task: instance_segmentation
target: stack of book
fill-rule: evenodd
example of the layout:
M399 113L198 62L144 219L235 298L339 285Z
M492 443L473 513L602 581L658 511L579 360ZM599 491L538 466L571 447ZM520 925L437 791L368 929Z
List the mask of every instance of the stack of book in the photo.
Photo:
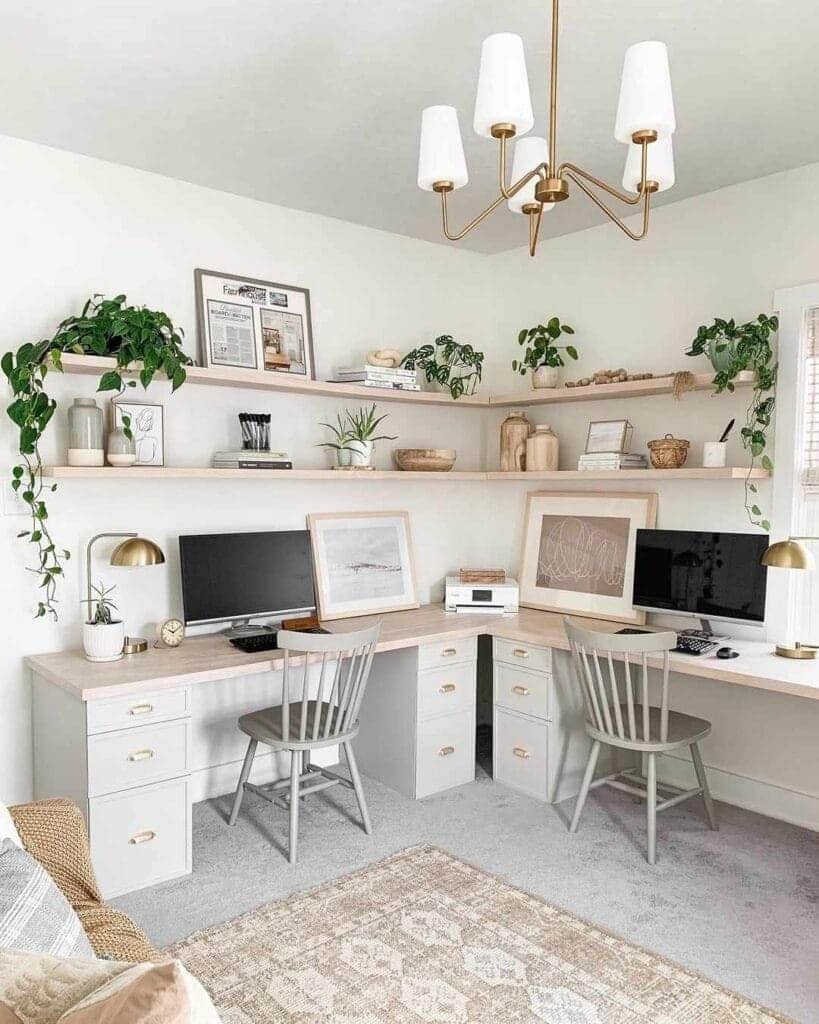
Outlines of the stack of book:
M334 382L361 383L368 387L405 390L410 391L420 391L421 389L417 381L417 370L411 370L403 368L382 367L365 365L360 367L339 368L332 379Z
M648 469L645 456L638 454L606 453L587 453L580 456L577 469L581 471L606 470L641 469Z
M212 467L224 469L255 469L288 470L293 468L293 464L285 451L269 451L246 449L241 449L234 451L224 451L216 452L212 458Z

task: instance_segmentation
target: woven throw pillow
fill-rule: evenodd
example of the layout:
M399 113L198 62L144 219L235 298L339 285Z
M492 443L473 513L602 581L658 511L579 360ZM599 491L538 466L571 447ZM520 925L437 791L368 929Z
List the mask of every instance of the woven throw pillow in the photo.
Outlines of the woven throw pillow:
M0 841L0 946L25 951L94 959L94 953L77 915L44 868L28 853L7 838Z

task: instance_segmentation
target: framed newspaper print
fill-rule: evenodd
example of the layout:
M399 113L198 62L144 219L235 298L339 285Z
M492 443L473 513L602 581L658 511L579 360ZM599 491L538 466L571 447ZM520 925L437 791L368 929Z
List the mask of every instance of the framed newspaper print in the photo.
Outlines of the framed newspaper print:
M203 269L195 269L195 283L200 359L202 365L210 367L222 366L298 375L315 378L309 289Z

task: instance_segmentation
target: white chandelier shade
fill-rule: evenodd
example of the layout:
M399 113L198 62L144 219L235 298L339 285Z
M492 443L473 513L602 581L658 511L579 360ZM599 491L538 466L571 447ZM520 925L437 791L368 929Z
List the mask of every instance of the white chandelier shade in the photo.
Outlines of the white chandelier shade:
M650 145L647 150L647 180L656 182L658 186L657 191L662 192L672 187L675 182L675 176L672 139L669 135ZM623 179L623 187L630 192L637 193L640 187L642 167L642 146L630 143L628 149Z
M656 131L658 139L666 138L674 133L676 126L667 49L664 43L656 41L646 41L629 46L625 54L614 134L618 141L630 144L634 133L641 131Z
M543 163L548 163L549 156L547 139L535 136L527 136L515 142L511 179L513 183ZM508 209L513 212L529 214L523 207L536 204L535 193L535 179L531 179L517 194L507 201ZM544 211L552 208L555 203L543 203Z
M519 35L511 33L498 33L486 38L482 45L479 75L473 125L475 133L492 138L492 126L500 124L514 124L516 135L521 136L532 128L534 121L522 39Z
M450 182L453 189L461 188L468 183L468 174L456 108L445 105L438 105L424 108L422 118L418 170L418 187L431 192L436 182Z

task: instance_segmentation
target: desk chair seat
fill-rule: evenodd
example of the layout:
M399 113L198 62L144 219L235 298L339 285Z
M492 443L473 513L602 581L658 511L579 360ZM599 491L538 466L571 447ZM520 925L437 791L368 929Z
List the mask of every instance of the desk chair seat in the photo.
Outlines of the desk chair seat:
M676 634L672 632L629 635L598 633L581 627L564 618L578 684L582 692L586 714L585 731L593 741L569 831L576 832L589 789L605 784L645 799L647 806L647 861L653 865L656 858L656 813L695 796L702 796L709 827L716 830L716 819L698 743L712 731L708 721L669 709L669 653L677 644ZM688 791L656 782L656 754L675 750L685 746L690 748L698 785ZM646 765L645 778L632 768L593 781L601 744L614 748L640 752ZM648 704L648 657L650 653L663 655L661 702L659 708ZM669 796L658 802L658 790L668 792ZM615 660L623 663L620 678L615 668ZM635 666L631 659L634 654L640 658ZM634 694L638 684L639 700Z
M371 629L336 635L306 634L289 631L278 632L278 648L284 651L280 704L241 716L238 727L250 738L229 818L231 827L236 822L245 790L250 790L270 801L288 807L290 812L289 861L295 864L297 852L299 800L305 796L339 784L355 789L364 829L368 835L372 831L368 810L351 742L359 731L358 716L370 673L372 659L380 628L380 623ZM277 751L291 751L289 778L264 786L256 786L248 780L259 742ZM340 745L345 753L350 779L310 764L310 750Z

